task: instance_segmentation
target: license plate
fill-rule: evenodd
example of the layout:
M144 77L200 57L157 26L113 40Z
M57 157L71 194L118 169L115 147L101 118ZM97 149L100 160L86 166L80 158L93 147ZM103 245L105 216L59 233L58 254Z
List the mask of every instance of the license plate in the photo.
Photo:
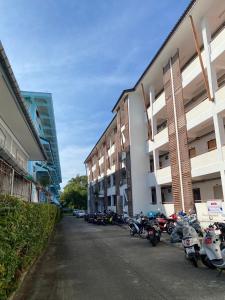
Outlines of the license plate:
M184 240L183 241L183 245L187 247L190 247L191 243L192 245L192 240L190 239L186 239Z
M187 254L194 253L195 253L195 251L194 247L187 247L189 248L185 248L185 250Z

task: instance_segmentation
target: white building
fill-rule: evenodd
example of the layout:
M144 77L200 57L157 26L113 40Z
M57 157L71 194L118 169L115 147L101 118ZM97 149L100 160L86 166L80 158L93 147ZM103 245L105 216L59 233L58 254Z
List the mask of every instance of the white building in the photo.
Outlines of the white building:
M197 0L192 1L143 74L132 89L124 90L113 109L114 118L85 161L89 180L89 210L95 210L110 207L117 211L128 210L130 215L159 209L169 214L175 211L182 210L187 211L195 206L199 214L204 219L207 213L206 200L218 199L224 201L225 189L225 39L225 2L220 0Z
M11 67L2 45L0 44L0 126L0 194L11 194L25 199L31 201L32 180L28 173L28 160L46 160L46 155L40 141L39 137L27 111Z

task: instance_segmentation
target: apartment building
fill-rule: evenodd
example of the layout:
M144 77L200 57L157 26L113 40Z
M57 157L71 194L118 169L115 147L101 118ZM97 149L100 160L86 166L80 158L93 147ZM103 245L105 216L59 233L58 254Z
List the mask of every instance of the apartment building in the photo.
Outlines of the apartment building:
M0 44L0 126L0 193L14 195L30 201L32 200L32 179L29 174L28 169L28 161L33 160L43 161L46 160L46 155L36 130L30 117L27 110L11 67L5 52L1 43Z
M51 201L59 205L59 197L60 183L62 183L60 162L59 158L57 136L56 131L54 111L53 107L52 94L50 93L23 91L21 93L26 104L27 109L35 127L42 145L46 154L47 160L45 161L30 161L28 165L29 172L40 187L39 187L37 191L35 185L33 188L33 197L37 200L42 202ZM38 194L35 196L36 192Z
M159 209L169 215L175 211L183 210L187 211L195 207L202 219L208 215L206 203L209 200L220 199L224 208L225 182L225 38L225 2L220 0L193 0L189 5L157 53L133 88L123 91L115 105L112 111L114 115L113 119L85 161L89 181L88 204L90 212L110 208L119 212L128 211L130 215Z

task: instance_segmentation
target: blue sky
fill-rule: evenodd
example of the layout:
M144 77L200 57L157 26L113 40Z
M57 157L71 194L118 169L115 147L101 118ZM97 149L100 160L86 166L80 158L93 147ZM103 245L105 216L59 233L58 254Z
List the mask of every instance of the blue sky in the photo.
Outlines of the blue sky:
M52 92L53 96L63 180L62 187L73 175L86 173L83 162L112 117L111 110L123 89L132 88L188 4L190 0L141 0L81 0L0 0L0 38L10 61L21 90Z

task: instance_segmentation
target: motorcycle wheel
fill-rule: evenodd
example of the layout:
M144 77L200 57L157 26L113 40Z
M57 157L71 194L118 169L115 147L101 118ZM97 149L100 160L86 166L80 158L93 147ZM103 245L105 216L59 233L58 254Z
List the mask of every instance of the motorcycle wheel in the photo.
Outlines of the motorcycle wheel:
M209 260L206 255L201 255L201 260L203 264L207 267L211 269L216 269L216 268Z
M157 243L156 239L150 239L150 242L154 248L157 244Z
M171 235L175 227L176 226L172 226L171 225L167 226L166 230L169 235Z
M197 269L198 265L198 262L196 257L195 256L191 258L191 261L195 268L196 267Z

